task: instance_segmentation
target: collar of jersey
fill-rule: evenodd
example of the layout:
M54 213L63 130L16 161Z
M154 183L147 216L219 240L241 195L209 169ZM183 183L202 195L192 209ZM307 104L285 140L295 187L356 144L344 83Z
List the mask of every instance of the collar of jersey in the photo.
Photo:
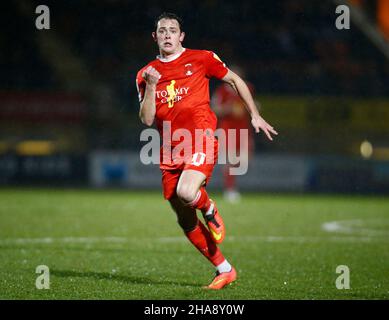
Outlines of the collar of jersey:
M174 55L167 58L164 58L159 55L157 56L157 60L158 59L162 62L170 62L176 60L178 58L185 52L186 48L182 48L184 49L180 52Z

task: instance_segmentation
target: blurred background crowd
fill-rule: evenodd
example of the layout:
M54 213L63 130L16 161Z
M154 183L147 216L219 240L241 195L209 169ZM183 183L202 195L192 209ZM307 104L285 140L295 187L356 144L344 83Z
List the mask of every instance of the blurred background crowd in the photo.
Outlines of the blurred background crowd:
M172 11L183 17L186 36L184 47L214 50L227 65L239 65L245 72L245 78L253 84L264 115L277 129L281 135L271 145L262 136L255 139L258 161L267 157L272 165L283 159L291 159L284 167L304 165L304 185L296 189L334 191L389 191L389 49L389 0L321 1L298 0L268 1L145 1L116 0L50 1L16 0L3 2L0 35L0 182L6 185L22 183L89 183L96 152L131 152L138 154L141 147L139 136L144 127L138 119L138 103L135 82L136 72L159 53L151 37L155 19L162 11ZM347 4L352 11L350 29L338 30L335 25L336 8L339 3ZM45 3L50 9L50 30L37 30L35 26L35 7ZM124 169L111 163L105 167L108 181L121 181ZM211 90L215 88L218 82L211 82ZM136 181L124 185L137 186Z

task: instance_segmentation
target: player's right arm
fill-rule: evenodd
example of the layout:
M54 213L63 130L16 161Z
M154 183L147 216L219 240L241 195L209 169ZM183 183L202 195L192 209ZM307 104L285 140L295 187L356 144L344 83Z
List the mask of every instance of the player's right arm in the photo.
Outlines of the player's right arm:
M140 91L140 107L139 116L142 122L148 126L152 125L154 121L156 112L156 106L155 99L157 83L161 77L160 73L156 69L149 65L143 72L141 76L145 82L145 86L143 96Z

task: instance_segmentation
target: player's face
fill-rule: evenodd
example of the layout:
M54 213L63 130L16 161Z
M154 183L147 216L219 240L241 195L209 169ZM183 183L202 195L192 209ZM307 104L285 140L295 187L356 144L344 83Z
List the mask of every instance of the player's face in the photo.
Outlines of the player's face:
M156 32L153 32L153 38L157 43L160 50L161 54L166 55L171 55L177 53L182 47L181 43L184 39L185 34L180 29L178 21L174 19L161 19L158 23Z

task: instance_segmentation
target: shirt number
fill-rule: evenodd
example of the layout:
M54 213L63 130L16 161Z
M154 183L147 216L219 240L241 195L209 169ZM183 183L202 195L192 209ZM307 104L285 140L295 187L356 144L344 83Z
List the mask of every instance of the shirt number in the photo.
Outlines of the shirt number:
M192 164L196 166L200 166L200 165L204 164L206 156L206 154L201 152L199 152L194 154L193 155L192 160Z

